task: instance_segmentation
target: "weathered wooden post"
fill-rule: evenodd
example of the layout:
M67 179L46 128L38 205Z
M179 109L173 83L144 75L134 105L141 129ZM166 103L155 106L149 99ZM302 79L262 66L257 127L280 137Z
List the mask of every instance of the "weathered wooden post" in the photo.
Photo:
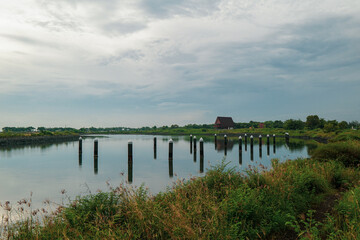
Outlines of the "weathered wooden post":
M197 144L197 139L195 135L193 138L194 149L194 153L196 153L197 148L196 144L197 146L196 142Z
M194 136L190 135L190 154L192 154L192 147L193 137Z
M243 137L239 136L239 164L242 165L242 138Z
M253 145L253 137L251 134L250 139L250 156L252 162L254 160Z
M243 137L239 136L239 152L242 152L242 138Z
M94 156L97 157L98 157L98 140L99 139L95 138L94 143Z
M196 162L197 158L197 151L196 147L197 149L196 142L196 136L194 136L193 139L194 148L193 153L194 151L193 155L194 153L194 162Z
M204 149L203 142L203 138L200 138L199 142L200 146L200 173L203 173L204 169Z
M262 135L259 135L259 157L261 160L262 156Z
M129 140L128 143L128 182L131 183L133 182L133 145L132 141Z
M157 139L155 136L153 140L154 142L153 141L154 147L153 145L154 148L154 159L158 158L157 157Z
M79 137L79 155L82 154L82 137Z
M169 163L169 177L172 178L173 176L173 141L171 138L169 141L169 159L168 157Z
M262 135L259 135L259 147L262 148Z
M171 159L172 161L173 157L173 141L171 138L169 141L169 161Z
M273 152L275 155L276 151L276 136L277 135L273 134Z
M245 148L246 153L247 151L247 134L244 135L245 140L245 144L244 142Z
M267 134L267 145L271 144L270 143L270 136L271 135Z
M215 150L217 147L217 134L214 134L214 140Z

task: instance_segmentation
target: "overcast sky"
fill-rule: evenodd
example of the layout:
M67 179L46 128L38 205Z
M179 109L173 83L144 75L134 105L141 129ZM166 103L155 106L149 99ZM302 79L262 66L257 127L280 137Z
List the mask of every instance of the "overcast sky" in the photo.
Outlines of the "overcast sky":
M232 116L235 122L296 119L305 120L307 115L316 114L326 119L350 120L360 120L360 0L266 0L262 1L246 0L90 0L2 0L0 8L0 128L7 126L69 126L73 127L108 126L128 126L132 127L196 123L213 123L217 116Z

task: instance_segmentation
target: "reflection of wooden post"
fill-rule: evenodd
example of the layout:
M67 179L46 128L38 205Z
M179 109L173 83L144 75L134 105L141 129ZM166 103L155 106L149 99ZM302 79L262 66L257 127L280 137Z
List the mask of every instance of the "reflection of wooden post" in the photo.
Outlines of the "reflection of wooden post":
M95 175L98 174L98 157L96 156L94 156L94 173Z
M82 154L82 139L80 136L79 141L79 154Z
M203 173L204 169L203 171L204 165L204 151L203 142L203 138L200 138L199 142L200 146L200 173Z
M128 182L131 183L132 183L133 179L133 145L132 141L128 141Z
M79 153L79 165L81 168L82 164L82 155L83 154Z
M97 137L94 141L94 156L97 157L98 157L98 141Z

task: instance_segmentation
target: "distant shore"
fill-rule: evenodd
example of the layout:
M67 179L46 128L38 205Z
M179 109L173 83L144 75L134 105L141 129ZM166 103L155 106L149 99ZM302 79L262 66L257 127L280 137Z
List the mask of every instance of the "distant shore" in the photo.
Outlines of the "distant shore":
M31 145L54 143L70 141L74 141L78 139L80 135L62 135L42 136L33 135L29 136L24 136L6 137L0 138L0 147L18 146Z

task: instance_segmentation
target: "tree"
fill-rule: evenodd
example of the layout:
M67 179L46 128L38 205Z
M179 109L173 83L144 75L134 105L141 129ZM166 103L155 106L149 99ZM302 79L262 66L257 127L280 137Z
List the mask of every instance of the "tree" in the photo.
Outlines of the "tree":
M299 119L300 120L288 119L290 120L286 120L284 124L284 128L288 130L303 130L305 126L305 123Z
M349 124L345 121L343 121L339 123L338 126L340 129L345 129L349 128Z
M316 115L309 115L308 117L307 115L306 123L306 127L310 129L312 129L319 128L320 124L320 120L318 116Z

